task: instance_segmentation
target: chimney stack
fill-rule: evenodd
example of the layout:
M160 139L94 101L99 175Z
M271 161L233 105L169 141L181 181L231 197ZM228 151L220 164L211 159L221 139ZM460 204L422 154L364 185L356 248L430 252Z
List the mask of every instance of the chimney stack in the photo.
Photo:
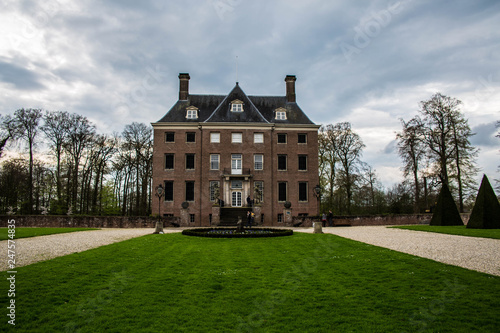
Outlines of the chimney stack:
M189 91L189 83L190 77L188 73L180 73L178 77L179 77L179 100L186 100L188 99Z
M287 75L285 79L286 85L286 92L287 102L294 103L296 102L295 86L296 76L294 75Z

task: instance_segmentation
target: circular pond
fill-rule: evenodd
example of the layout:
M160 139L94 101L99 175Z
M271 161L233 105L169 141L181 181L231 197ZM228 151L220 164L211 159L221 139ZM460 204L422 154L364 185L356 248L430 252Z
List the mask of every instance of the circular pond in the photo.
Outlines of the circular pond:
M293 230L287 229L261 228L257 228L245 229L241 231L235 228L199 228L195 229L187 229L182 232L183 235L203 237L220 238L250 238L269 237L273 237L288 236L293 235Z

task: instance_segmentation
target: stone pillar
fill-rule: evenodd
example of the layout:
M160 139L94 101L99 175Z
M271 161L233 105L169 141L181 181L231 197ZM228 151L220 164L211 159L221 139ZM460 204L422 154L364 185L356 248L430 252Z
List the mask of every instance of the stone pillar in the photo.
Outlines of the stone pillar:
M180 213L181 221L180 225L184 227L189 226L189 220L190 222L189 213L189 209L187 208L181 208Z
M253 206L253 212L255 216L255 225L258 225L263 224L261 220L261 212L262 208L261 205L258 204Z
M323 233L322 228L322 222L313 222L313 225L314 229L313 233L318 233L322 234Z
M213 205L215 206L212 206L212 226L216 226L219 225L220 221L220 206L216 205L218 206Z
M155 229L154 234L161 234L159 233L163 234L164 233L163 228L163 223L162 221L158 221L157 220Z
M290 208L284 208L283 211L283 217L284 221L283 221L286 226L293 226L292 211L292 209Z

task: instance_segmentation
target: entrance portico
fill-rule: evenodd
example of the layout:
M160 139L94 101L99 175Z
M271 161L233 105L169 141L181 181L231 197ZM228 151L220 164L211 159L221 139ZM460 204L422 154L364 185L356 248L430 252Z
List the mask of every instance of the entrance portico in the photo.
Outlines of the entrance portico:
M224 169L224 172L222 176L221 196L224 201L228 206L233 207L242 207L246 205L246 198L252 195L253 191L252 192L251 179L254 175L250 174L250 169L241 169L243 168L236 169L232 168L230 169Z

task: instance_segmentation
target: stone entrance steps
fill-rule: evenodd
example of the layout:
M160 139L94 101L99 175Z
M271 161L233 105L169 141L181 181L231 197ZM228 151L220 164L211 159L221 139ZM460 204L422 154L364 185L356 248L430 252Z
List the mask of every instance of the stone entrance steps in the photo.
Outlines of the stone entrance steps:
M221 208L220 213L220 221L219 226L236 226L238 221L239 216L244 223L246 223L247 215L247 211L252 209L251 208L245 207L228 207L226 208Z

